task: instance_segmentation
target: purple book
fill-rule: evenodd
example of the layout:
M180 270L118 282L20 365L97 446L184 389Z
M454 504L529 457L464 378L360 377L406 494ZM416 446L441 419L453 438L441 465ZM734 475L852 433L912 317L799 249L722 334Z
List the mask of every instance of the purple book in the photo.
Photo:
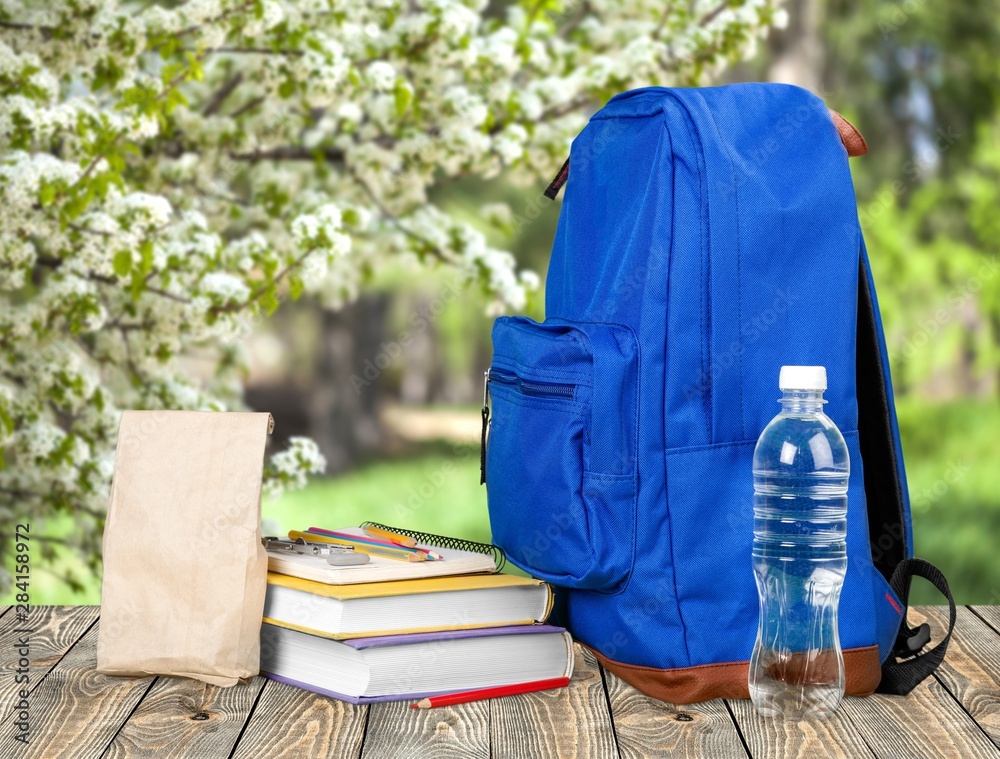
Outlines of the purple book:
M437 632L428 632L358 638L338 641L276 627L265 623L262 631L266 637L269 633L268 628L324 642L317 645L346 646L358 650L386 647L401 647L409 645L473 638L524 636L552 633L563 635L566 645L566 654L562 661L554 664L562 667L562 671L537 677L511 679L510 684L563 676L571 676L573 668L572 641L564 628L543 624L511 626ZM269 679L284 683L323 695L356 704L419 699L458 691L473 690L476 686L429 691L373 696L354 696L336 692L314 684L269 671L262 655L261 675Z

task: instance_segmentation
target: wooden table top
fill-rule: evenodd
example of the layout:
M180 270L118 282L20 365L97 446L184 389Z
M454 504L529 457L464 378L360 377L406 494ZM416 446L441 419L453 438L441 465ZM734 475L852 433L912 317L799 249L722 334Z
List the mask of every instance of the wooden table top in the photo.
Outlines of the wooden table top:
M576 669L570 688L423 711L410 710L408 702L354 706L259 677L245 684L225 689L182 678L112 678L95 672L99 607L36 607L30 612L29 744L16 741L15 719L21 685L15 683L19 657L16 613L0 608L0 705L4 717L0 727L0 757L50 757L54 759L138 757L204 757L212 759L280 757L446 758L467 757L533 759L537 757L629 758L670 756L726 758L733 757L997 757L1000 751L1000 607L961 607L946 663L908 697L846 698L832 720L795 723L759 718L749 701L716 701L686 706L667 704L645 696L600 667L591 655L579 648ZM911 622L922 615L931 622L935 641L947 619L947 608L919 607L911 611Z

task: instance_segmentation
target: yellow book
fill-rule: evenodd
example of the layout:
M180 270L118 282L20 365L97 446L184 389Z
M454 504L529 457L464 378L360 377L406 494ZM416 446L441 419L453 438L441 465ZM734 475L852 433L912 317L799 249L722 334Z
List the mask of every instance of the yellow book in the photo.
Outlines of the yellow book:
M346 585L332 585L270 572L264 610L264 622L304 632L335 639L527 624L545 621L551 610L553 600L551 588L542 581L506 574L464 575Z

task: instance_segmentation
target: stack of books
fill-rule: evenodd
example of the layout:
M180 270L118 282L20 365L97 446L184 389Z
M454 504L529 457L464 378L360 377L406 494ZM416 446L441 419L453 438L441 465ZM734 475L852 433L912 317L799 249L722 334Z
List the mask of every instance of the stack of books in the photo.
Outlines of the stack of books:
M373 551L366 564L332 567L318 556L269 553L269 571L261 638L261 673L266 677L354 703L415 699L571 677L573 666L573 641L564 629L544 624L552 607L552 589L541 581L500 573L495 547L399 530L413 539L418 549L440 558L410 562ZM355 549L366 550L362 541L371 539L360 527L324 533L356 538ZM319 535L325 531L311 530L290 536Z

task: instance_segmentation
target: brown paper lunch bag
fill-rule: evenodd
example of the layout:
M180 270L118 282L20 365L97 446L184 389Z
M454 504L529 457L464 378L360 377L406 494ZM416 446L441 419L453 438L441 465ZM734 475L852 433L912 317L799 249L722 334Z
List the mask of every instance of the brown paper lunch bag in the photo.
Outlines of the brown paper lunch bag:
M260 501L265 443L274 423L269 413L170 411L124 411L120 425L109 507L103 539L104 569L96 669L103 674L140 676L161 675L188 677L221 686L230 686L259 672L259 637L266 586L267 561L260 534Z

